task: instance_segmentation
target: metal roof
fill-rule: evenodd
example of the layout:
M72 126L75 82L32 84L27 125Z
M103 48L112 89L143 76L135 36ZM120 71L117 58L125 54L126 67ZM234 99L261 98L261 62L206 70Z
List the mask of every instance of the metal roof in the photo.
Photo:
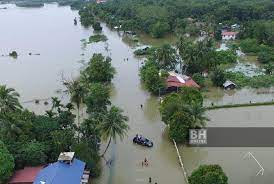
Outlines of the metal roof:
M169 75L166 81L167 83L167 87L180 87L185 86L189 87L200 88L200 87L191 77L184 75L177 74L174 72L169 72Z
M223 87L227 87L231 85L237 86L236 85L236 84L229 80L226 80L224 84L223 83Z
M58 161L69 161L73 160L75 152L61 152L58 158Z
M85 163L77 159L73 159L73 163L69 164L59 161L49 165L39 172L35 179L34 184L80 184L82 176L84 171L85 165Z
M43 169L43 166L39 166L37 167L26 167L23 169L15 171L15 172L12 177L8 183L11 184L28 183L33 183L33 180L34 182L36 176L39 172L39 171Z

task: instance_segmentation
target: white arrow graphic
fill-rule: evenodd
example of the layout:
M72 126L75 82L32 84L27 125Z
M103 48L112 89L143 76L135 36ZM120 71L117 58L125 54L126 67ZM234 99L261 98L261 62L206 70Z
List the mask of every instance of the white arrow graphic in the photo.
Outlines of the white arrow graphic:
M251 157L255 160L258 165L259 165L260 169L256 175L257 177L259 174L263 175L264 171L264 169L257 159L255 157L251 152L248 152L244 157L245 159L248 155L249 159Z

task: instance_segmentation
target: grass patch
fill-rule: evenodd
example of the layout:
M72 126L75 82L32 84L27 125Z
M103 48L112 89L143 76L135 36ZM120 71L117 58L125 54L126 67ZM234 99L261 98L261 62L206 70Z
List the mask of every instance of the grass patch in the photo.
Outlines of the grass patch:
M274 102L272 101L270 102L264 102L252 103L236 104L225 105L215 106L214 105L210 107L206 107L206 110L211 110L225 108L233 108L242 107L257 106L261 106L274 105Z

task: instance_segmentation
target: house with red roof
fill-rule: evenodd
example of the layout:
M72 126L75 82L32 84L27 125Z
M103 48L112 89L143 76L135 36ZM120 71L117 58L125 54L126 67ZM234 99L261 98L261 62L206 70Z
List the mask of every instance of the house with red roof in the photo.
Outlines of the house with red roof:
M33 184L34 181L36 176L44 167L43 166L40 166L36 167L26 167L23 169L15 171L15 172L8 183L9 184Z
M238 32L224 31L222 33L222 40L235 40L238 33Z
M200 87L191 77L184 75L173 72L169 72L169 75L166 81L167 83L167 91L169 92L177 90L180 87L187 87L200 88Z

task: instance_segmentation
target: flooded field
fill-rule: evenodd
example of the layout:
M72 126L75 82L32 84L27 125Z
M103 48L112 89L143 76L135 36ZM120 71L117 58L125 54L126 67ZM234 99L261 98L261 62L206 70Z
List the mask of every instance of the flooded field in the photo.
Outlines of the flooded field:
M15 49L19 55L17 59L5 56L0 56L0 83L16 89L21 95L20 102L26 102L24 106L38 113L43 113L48 107L41 103L36 106L32 100L37 99L47 99L53 96L58 96L65 101L69 97L63 92L62 78L72 78L78 76L80 70L94 53L101 53L112 58L112 64L116 69L117 73L113 81L112 100L113 104L120 106L129 118L130 132L123 142L119 141L110 147L107 158L113 161L111 166L104 165L101 177L92 182L98 184L128 184L147 183L148 177L152 177L154 182L161 184L180 184L185 183L183 173L179 166L175 149L166 136L165 126L161 121L158 109L159 101L142 88L138 74L139 67L142 59L134 57L132 47L126 43L118 33L110 30L103 23L103 33L108 37L108 41L95 44L84 44L83 39L87 39L93 33L92 29L85 29L81 25L73 26L73 18L78 16L77 11L73 11L68 7L59 7L55 4L47 4L42 8L20 8L9 4L7 10L0 10L0 20L1 24L0 35L0 55L6 55ZM274 150L269 148L242 148L181 148L181 150L188 174L201 163L219 163L228 175L231 184L254 184L262 183L271 184L270 176L274 171L272 162ZM211 120L209 126L254 126L274 126L273 119L273 107L254 107L250 108L211 111L207 114ZM231 91L225 92L216 89L215 93L210 93L205 103L225 103L272 100L273 92L260 93L256 90L244 89L235 92ZM137 133L141 134L154 141L155 146L151 149L144 148L133 144L132 139ZM252 151L265 168L265 175L256 177L257 165L251 160L244 160L243 155L248 151ZM146 157L149 161L149 167L141 167L141 161ZM140 39L148 40L146 44L150 44L148 39L145 37ZM142 103L144 108L139 108Z
M180 151L183 156L184 162L189 173L201 164L220 164L228 176L230 184L273 184L273 176L274 170L273 166L274 152L274 148L204 148L193 148L181 147ZM216 127L274 127L273 116L274 106L268 106L266 107L251 107L228 109L213 110L208 112L208 115L211 119L207 126ZM260 168L253 158L244 158L248 151L252 153L264 168L264 172L263 176L260 175L256 176Z

